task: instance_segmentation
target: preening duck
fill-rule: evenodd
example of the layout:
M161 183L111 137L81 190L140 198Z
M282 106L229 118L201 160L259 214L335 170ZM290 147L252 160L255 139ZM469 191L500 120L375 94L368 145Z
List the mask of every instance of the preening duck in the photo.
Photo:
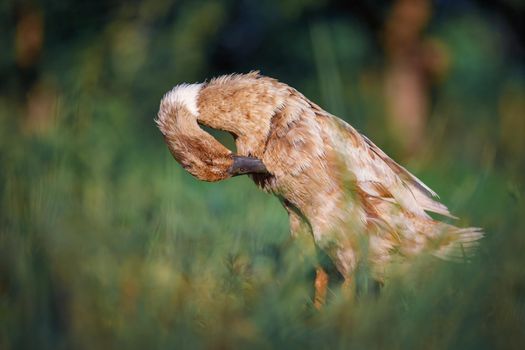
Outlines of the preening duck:
M279 197L288 213L292 236L311 235L317 247L325 252L348 283L360 263L367 263L374 277L380 281L384 278L384 271L394 257L410 258L426 251L442 259L462 260L469 256L483 234L480 228L459 228L432 218L429 212L453 218L446 206L438 201L436 193L403 167L394 161L370 140L344 121L328 113L293 88L274 79L253 72L218 77L202 84L178 85L163 97L156 122L173 156L183 167L200 180L218 181L240 174L249 174L260 188ZM234 136L238 155L234 155L210 135L200 128L199 124L229 132ZM322 303L327 276L319 269L316 282L318 303Z

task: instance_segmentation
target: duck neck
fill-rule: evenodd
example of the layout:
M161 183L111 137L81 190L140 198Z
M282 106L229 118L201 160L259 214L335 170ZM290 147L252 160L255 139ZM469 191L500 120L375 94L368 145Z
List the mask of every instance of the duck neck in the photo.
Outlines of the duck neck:
M198 101L199 111L198 121L202 124L217 129L229 132L233 135L236 141L237 153L244 156L262 157L270 130L272 117L285 100L276 93L279 91L272 91L269 87L259 83L260 79L255 82L235 81L231 83L218 83L210 82L200 92Z

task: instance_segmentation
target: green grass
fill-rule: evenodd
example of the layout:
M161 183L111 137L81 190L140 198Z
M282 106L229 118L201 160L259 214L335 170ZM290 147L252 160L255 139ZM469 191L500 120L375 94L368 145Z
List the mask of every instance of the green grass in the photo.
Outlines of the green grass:
M519 348L524 343L525 292L523 199L520 184L493 164L482 169L450 160L427 159L419 175L440 192L464 224L484 227L487 233L476 258L470 264L454 264L423 258L406 272L393 275L378 297L364 295L354 304L349 304L334 286L329 303L321 313L314 310L311 303L313 270L312 257L302 253L302 247L289 239L286 214L276 199L259 191L248 178L237 178L216 184L201 183L184 172L170 156L152 122L142 123L124 116L117 106L99 106L103 114L88 113L80 126L70 120L82 120L71 107L71 115L57 115L53 125L45 134L27 134L4 114L1 132L0 243L0 349L24 348L314 348L321 349L352 348L429 349L458 348Z

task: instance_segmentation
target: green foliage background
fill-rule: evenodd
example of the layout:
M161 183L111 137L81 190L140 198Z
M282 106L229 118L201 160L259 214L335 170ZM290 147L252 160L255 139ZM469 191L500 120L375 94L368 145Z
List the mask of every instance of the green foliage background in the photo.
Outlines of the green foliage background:
M389 2L281 1L68 1L44 1L2 2L0 11L0 349L121 348L335 348L444 349L524 348L525 344L525 208L523 195L525 163L525 99L524 50L517 23L524 6L519 2L436 1L427 32L446 46L451 63L447 74L433 86L425 146L414 156L407 158L386 126L381 77L386 58L381 43L381 28L391 6ZM276 199L259 191L249 179L240 177L216 184L200 183L182 170L171 157L153 122L161 95L177 83L200 81L222 73L245 72L255 69L288 83L322 106L352 123L436 190L452 211L462 218L457 224L483 227L487 234L476 257L470 264L452 264L422 257L412 268L391 278L378 296L362 295L356 304L349 304L334 285L326 308L320 313L311 308L313 257L301 253L302 245L290 241L286 214ZM18 47L32 38L19 35L21 19L29 12L41 19L42 46L25 62ZM217 137L232 148L231 140L218 132Z

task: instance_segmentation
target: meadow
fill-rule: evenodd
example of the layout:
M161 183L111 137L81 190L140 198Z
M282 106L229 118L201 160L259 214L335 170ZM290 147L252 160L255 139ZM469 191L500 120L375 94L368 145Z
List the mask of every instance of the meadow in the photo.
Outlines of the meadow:
M356 15L332 14L339 9L330 4L260 5L262 13L277 5L279 15L266 26L256 49L245 43L245 55L228 52L230 33L243 33L250 24L237 25L231 2L182 2L173 7L162 0L105 8L102 1L70 12L51 2L39 8L45 34L37 61L24 60L24 49L19 49L19 19L3 4L0 13L9 26L0 48L10 54L0 60L2 82L0 92L0 349L104 349L108 348L249 349L376 349L522 349L525 345L525 143L525 81L522 62L500 46L503 35L486 12L444 11L430 26L451 59L447 70L428 92L430 103L423 142L416 152L406 151L397 134L385 127L388 107L382 100L382 69L387 66L372 32ZM190 176L172 159L153 121L162 94L176 84L203 80L219 73L256 69L291 84L320 105L356 126L440 194L442 200L460 219L456 224L482 227L486 234L474 259L461 265L423 256L407 270L394 271L378 295L362 294L354 304L344 298L336 283L331 286L328 304L319 312L312 305L314 258L289 237L287 214L276 198L259 191L247 176L216 183L203 183ZM229 147L234 147L229 135L214 134Z

